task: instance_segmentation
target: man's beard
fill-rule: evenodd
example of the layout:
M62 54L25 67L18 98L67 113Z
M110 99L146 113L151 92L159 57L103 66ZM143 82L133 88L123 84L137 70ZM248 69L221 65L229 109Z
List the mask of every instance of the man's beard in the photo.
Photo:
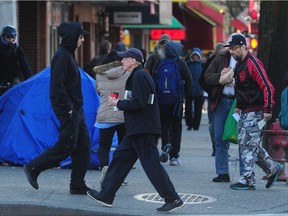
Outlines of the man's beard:
M165 58L165 48L159 48L157 51L157 53L160 59Z

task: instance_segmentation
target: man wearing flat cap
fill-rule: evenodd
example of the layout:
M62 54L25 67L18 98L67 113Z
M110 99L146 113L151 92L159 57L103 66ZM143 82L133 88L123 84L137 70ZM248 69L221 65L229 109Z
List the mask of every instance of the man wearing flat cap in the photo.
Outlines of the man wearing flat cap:
M145 71L146 71L150 74L152 74L154 67L159 60L163 58L165 58L165 47L167 42L171 41L171 40L170 36L166 34L162 34L156 47L155 48L155 52L150 55L149 56L144 66Z
M142 52L135 48L131 48L123 52L116 52L122 58L121 62L125 70L131 73L126 83L124 100L121 100L109 97L110 106L115 106L124 112L124 116L126 131L126 135L121 143L114 152L113 158L102 183L100 193L93 189L87 192L88 196L107 207L111 207L116 193L136 161L138 157L143 168L150 181L158 193L165 201L165 205L156 210L160 212L170 212L183 206L183 202L177 193L166 171L159 161L159 153L157 147L157 141L161 133L159 108L158 107L157 98L154 97L155 93L155 89L154 82L151 76L142 68L141 63L143 59Z
M58 140L55 145L47 149L24 166L24 171L29 182L33 188L39 189L37 179L40 173L50 168L58 167L61 162L71 155L72 164L72 168L70 186L70 194L85 194L90 188L87 187L84 180L90 159L90 139L85 121L83 109L83 98L82 93L80 72L78 66L74 53L77 48L81 46L84 41L84 35L88 34L78 22L65 22L60 24L57 30L59 35L62 39L60 46L53 57L51 64L50 97L52 108L56 116L60 123L59 134Z
M237 190L254 190L256 186L254 167L255 162L267 175L267 182L265 187L268 188L272 187L284 167L280 163L273 161L265 149L261 147L263 129L257 124L262 120L266 122L271 119L274 102L274 88L270 81L260 60L248 52L246 40L242 34L235 33L230 36L228 43L224 46L227 47L232 56L237 62L236 68L234 70L236 105L234 112L239 114L240 118L238 122L238 141L240 153L243 163L243 170L239 182L230 185L231 188Z

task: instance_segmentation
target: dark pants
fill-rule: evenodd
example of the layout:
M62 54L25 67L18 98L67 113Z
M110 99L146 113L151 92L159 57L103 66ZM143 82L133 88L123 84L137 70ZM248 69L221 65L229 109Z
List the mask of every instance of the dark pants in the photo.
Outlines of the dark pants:
M181 145L182 127L183 107L181 105L180 110L180 115L174 114L174 106L163 106L159 105L160 112L161 130L162 136L161 134L162 145L162 149L166 144L170 143L172 146L172 150L170 153L170 159L174 157L177 158L179 157L180 147Z
M200 125L202 114L202 110L203 104L205 100L204 95L190 98L187 97L185 100L185 117L186 125L189 127L193 128L194 130L198 130ZM194 101L194 114L192 114L192 105Z
M129 136L125 136L122 143L118 146L113 155L113 158L107 172L101 187L100 195L106 199L113 201L116 193L138 158L147 176L154 187L160 196L164 199L166 203L171 202L179 198L171 181L165 169L160 163L159 156L159 152L157 148L157 135L151 134L138 134L140 135Z
M27 166L35 169L36 171L41 172L50 168L59 166L60 162L67 158L69 156L71 156L72 165L71 180L70 187L76 187L74 188L85 186L85 182L84 180L88 167L90 159L90 139L85 120L83 111L79 111L73 110L72 117L64 116L57 116L60 122L60 129L59 138L55 145L50 147L28 163Z
M116 125L112 127L104 129L100 129L100 136L98 154L101 171L104 166L108 166L109 164L109 155L111 148L112 143L115 131L116 133L117 131L118 142L118 146L122 141L124 137L126 132L124 123L118 125Z

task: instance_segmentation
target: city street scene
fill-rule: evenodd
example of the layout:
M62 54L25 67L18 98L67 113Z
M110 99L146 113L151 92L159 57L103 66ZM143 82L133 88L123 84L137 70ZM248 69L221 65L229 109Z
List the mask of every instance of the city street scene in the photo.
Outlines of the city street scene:
M0 216L57 216L128 215L135 216L154 215L247 216L288 216L288 70L287 52L288 48L288 1L240 0L171 0L51 1L0 1L0 212Z

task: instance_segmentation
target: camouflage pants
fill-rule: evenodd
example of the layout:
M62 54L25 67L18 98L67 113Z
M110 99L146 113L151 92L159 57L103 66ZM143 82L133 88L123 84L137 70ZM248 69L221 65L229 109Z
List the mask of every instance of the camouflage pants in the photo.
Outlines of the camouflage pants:
M255 112L248 112L246 113L242 112L240 116L240 120L238 122L238 140L240 151L241 157L243 161L244 171L239 182L248 185L255 186L256 182L255 183L254 163L256 163L268 176L274 173L276 169L276 162L274 162L264 148L261 147L262 141L263 131L260 130L257 123L263 119L263 111L257 111Z

